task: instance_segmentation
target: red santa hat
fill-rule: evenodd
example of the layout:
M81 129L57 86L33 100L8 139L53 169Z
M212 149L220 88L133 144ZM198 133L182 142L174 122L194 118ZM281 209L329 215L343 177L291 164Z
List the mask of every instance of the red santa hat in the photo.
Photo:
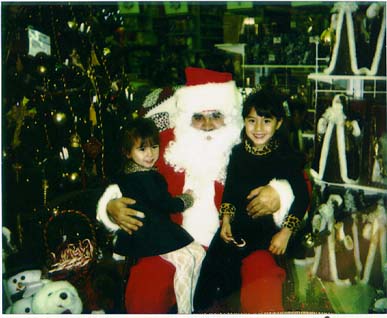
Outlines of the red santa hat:
M232 81L232 75L231 73L223 72L219 72L211 70L200 68L188 67L185 69L186 81L186 85L189 86L197 85L201 85L209 83L222 83L230 81Z
M146 117L150 117L156 113L164 112L168 112L171 120L171 126L174 126L173 120L182 112L191 114L204 111L213 110L217 110L223 113L226 117L232 115L240 115L242 99L241 95L232 79L232 74L225 72L219 72L202 68L188 67L185 69L186 81L186 86L179 88L172 97L168 99L146 114Z
M188 67L185 72L186 74L186 86L179 89L175 92L176 104L176 117L181 112L187 112L191 114L198 112L213 110L217 110L223 113L225 117L237 115L240 115L240 109L242 101L242 97L235 84L230 73L220 72L198 68Z

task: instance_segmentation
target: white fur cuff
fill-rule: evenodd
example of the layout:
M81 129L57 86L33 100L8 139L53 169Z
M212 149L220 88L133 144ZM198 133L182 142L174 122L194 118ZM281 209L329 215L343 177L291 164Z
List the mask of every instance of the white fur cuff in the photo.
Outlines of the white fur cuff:
M111 221L111 220L107 214L107 212L106 208L109 201L114 199L121 198L122 194L117 184L115 184L107 187L105 191L99 200L97 204L97 213L96 217L99 222L102 222L105 227L110 231L115 231L119 229L119 226Z
M280 197L280 209L274 213L273 212L273 217L275 224L280 228L284 220L287 215L290 208L294 200L294 195L291 187L288 181L286 180L282 180L272 179L269 183L269 185L275 189L279 195Z

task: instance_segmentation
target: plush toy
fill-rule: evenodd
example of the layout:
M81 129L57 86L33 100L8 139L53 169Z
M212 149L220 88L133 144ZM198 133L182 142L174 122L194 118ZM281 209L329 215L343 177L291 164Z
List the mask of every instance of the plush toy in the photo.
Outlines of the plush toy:
M41 280L42 271L39 269L32 269L28 270L22 271L14 275L9 277L6 282L7 289L7 293L9 296L12 302L16 301L16 300L21 298L24 292L26 292L28 288Z
M12 233L8 228L3 226L2 229L2 258L3 272L7 271L6 270L6 265L5 261L9 255L17 252L17 248L14 242L12 237Z
M47 281L42 288L37 291L32 298L32 312L35 314L81 314L83 309L83 305L77 291L73 285L66 281Z
M10 304L25 296L24 294L28 289L30 294L33 294L33 290L39 285L42 277L42 264L36 257L25 251L21 251L8 255L6 262L6 270L3 275L3 279L5 280L5 294Z
M32 297L22 298L20 299L15 302L10 306L7 309L5 313L8 314L33 314L32 309L32 301L33 297L31 296Z

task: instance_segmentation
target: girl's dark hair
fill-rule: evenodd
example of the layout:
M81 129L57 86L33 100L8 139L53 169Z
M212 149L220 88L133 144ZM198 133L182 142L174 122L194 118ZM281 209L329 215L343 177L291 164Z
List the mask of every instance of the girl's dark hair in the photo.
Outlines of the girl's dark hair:
M123 130L122 136L121 149L124 156L131 151L136 141L139 139L141 140L141 147L157 145L159 144L159 132L157 127L151 119L138 117L129 123L127 128Z
M280 94L272 90L266 89L262 89L247 96L247 97L243 104L242 115L244 120L248 116L252 108L254 108L257 114L257 115L267 117L275 117L279 120L285 118L285 111L283 106L284 98L282 98Z

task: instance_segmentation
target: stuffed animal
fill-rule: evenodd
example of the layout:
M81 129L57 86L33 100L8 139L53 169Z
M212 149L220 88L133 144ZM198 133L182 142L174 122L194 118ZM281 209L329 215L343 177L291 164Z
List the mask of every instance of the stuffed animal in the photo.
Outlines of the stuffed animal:
M12 233L8 228L3 226L2 229L2 260L3 272L7 271L6 270L6 265L5 261L9 255L17 252L17 248L13 241L12 234Z
M5 292L9 305L23 297L27 297L23 294L29 289L35 289L40 282L42 277L42 265L40 261L25 251L19 251L8 256L6 260L6 270L3 275L3 279L5 280ZM30 290L30 295L34 293Z
M77 291L74 286L67 281L47 281L42 288L37 291L34 295L32 299L32 312L35 314L81 314L83 309L83 305Z
M5 292L9 302L12 303L22 298L24 293L31 288L35 288L35 285L40 282L42 275L42 270L38 269L28 269L17 273L11 276L6 276L6 285Z
M32 301L33 297L31 296L32 297L23 298L19 299L6 309L6 314L33 314L32 309Z

